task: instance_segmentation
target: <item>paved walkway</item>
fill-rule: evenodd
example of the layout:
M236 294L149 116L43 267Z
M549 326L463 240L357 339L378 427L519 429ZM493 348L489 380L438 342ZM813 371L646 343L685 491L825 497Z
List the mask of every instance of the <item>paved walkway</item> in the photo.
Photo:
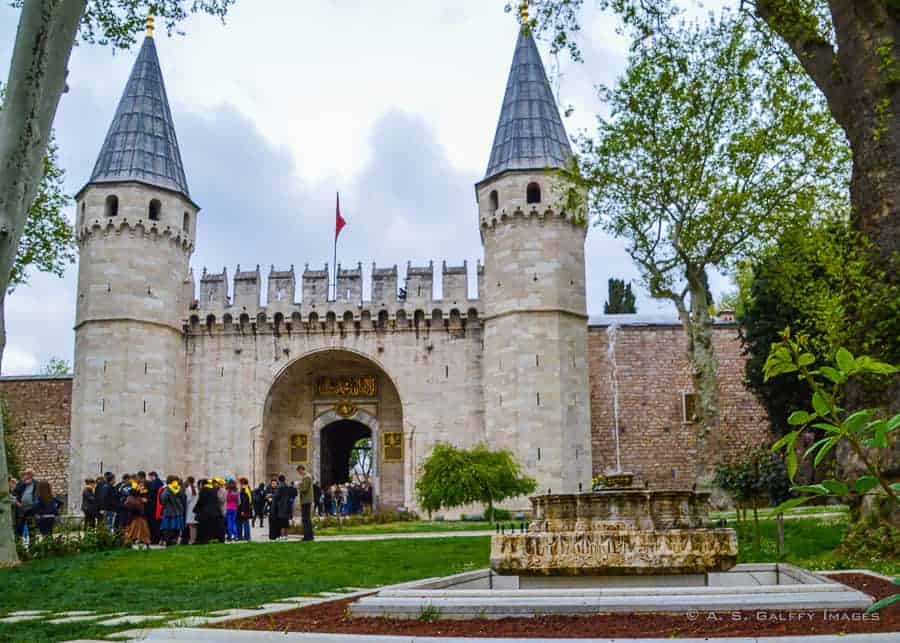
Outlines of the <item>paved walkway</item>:
M389 533L379 534L352 534L321 536L316 536L316 539L324 542L337 541L406 539L458 537L489 536L496 533L492 530L466 530L462 531ZM784 520L813 519L827 520L845 518L848 514L841 512L830 512L810 515L799 514L785 515ZM253 526L251 530L251 541L256 542L268 542L268 528ZM289 541L303 540L300 535L293 534L287 537ZM768 517L761 517L761 520L772 519ZM294 524L300 524L298 519Z
M492 530L467 530L463 531L425 532L390 533L378 534L352 534L316 536L316 540L325 542L344 541L406 539L421 539L434 538L457 537L489 536L496 533ZM268 542L268 527L253 527L251 531L251 541L256 542ZM302 536L295 534L288 536L288 541L302 541Z

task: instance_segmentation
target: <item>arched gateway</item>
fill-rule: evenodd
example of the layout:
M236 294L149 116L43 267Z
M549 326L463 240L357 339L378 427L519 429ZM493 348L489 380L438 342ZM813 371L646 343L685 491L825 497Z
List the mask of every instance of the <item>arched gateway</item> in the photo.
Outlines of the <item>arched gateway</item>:
M265 403L262 431L262 453L256 454L257 470L269 476L281 473L291 474L299 464L305 464L315 480L324 486L359 478L359 473L351 470L350 457L355 444L366 437L371 439L371 478L374 506L379 509L392 509L404 504L402 410L400 398L392 380L379 365L363 356L346 350L324 350L295 360L281 372L272 385Z

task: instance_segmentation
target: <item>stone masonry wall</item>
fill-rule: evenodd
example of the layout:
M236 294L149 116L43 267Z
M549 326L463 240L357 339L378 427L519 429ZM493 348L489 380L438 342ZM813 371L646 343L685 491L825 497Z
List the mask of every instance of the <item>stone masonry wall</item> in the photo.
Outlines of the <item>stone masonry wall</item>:
M0 397L7 402L13 430L11 441L19 456L19 461L22 469L29 467L34 469L36 478L49 481L55 494L62 497L66 494L69 468L70 415L72 380L70 376L54 377L0 377Z
M688 488L694 484L696 449L696 424L683 421L682 394L692 390L690 371L686 355L686 338L681 326L619 326L615 332L616 374L618 385L620 449L623 470L633 473L639 481L658 487ZM735 452L746 442L759 443L767 439L768 423L766 413L743 383L744 361L736 324L721 324L714 328L714 348L719 364L721 418L723 427L722 456ZM594 476L615 469L616 462L610 334L606 326L590 326L588 336L588 353L591 387L592 447Z

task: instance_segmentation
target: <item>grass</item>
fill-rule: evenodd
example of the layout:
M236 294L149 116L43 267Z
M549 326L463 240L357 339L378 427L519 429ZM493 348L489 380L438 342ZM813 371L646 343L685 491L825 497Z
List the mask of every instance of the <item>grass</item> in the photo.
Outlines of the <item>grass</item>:
M369 587L487 567L490 539L483 536L408 540L266 543L175 548L145 552L121 550L31 562L14 569L0 570L0 586L3 590L2 613L32 609L145 613L172 617L174 612L189 610L200 613L237 607L250 607L291 596L308 595L354 587ZM811 569L866 567L891 575L900 574L900 561L862 561L856 564L836 560L834 552L847 529L847 518L821 519L814 512L809 518L785 521L786 561ZM112 632L146 625L102 628L90 623L52 624L28 621L17 624L0 624L0 641L56 641L109 636ZM770 562L776 560L776 520L761 519L762 546L758 553L752 550L752 523L728 523L738 529L741 562ZM477 529L484 523L424 522L364 526L367 530L419 526L421 531L434 531L436 525L451 529ZM361 526L351 533L364 533Z
M849 568L866 568L889 575L900 575L900 560L880 560L848 561L839 559L835 552L839 546L848 528L847 518L822 520L812 517L808 519L790 520L784 521L785 543L784 561L812 570L819 570ZM739 562L770 562L778 560L777 551L777 522L772 519L761 519L760 523L761 543L759 552L753 551L753 525L751 520L737 524L730 520L729 525L737 530L739 542Z
M316 534L324 536L341 535L361 535L419 533L431 532L433 533L486 530L493 531L497 524L518 524L522 521L498 521L493 525L486 521L434 521L420 520L412 521L393 522L378 524L352 524L316 529ZM813 506L796 508L787 513L788 516L812 516L820 514L847 514L848 510L845 505L829 505L825 506ZM735 511L713 512L709 516L714 520L725 519L731 521L735 521ZM773 517L772 508L759 509L760 518ZM300 528L296 527L295 532L300 534Z
M812 516L820 514L841 514L848 515L849 510L846 505L821 505L797 507L785 513L786 516ZM710 512L710 518L716 520L724 518L728 520L734 520L736 516L736 511L722 511L720 512ZM757 511L760 518L775 517L774 508L762 508ZM752 510L748 510L747 515L748 519L752 519Z
M317 529L315 533L322 536L336 535L367 534L365 535L382 534L419 533L433 532L431 533L465 531L494 530L495 526L486 521L411 521L409 522L395 522L379 524L357 525L340 526Z
M14 569L0 570L0 585L3 589L3 612L38 609L57 611L78 610L162 614L185 610L205 612L238 607L251 607L285 597L339 590L348 587L371 587L485 567L488 563L489 539L485 537L423 540L411 547L409 541L396 540L356 542L270 543L182 547L144 552L121 550L31 562ZM138 627L100 628L87 622L56 625L33 621L14 624L0 624L0 641L52 641L100 637L113 631Z

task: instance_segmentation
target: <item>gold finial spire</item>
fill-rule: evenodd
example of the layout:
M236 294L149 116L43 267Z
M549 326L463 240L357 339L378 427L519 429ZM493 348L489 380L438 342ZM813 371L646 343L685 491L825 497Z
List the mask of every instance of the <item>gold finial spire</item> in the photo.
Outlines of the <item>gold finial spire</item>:
M520 24L524 25L528 24L529 20L529 4L528 0L522 0L519 11L520 15Z
M154 33L154 17L152 13L149 13L146 19L146 31L147 37L153 37Z

